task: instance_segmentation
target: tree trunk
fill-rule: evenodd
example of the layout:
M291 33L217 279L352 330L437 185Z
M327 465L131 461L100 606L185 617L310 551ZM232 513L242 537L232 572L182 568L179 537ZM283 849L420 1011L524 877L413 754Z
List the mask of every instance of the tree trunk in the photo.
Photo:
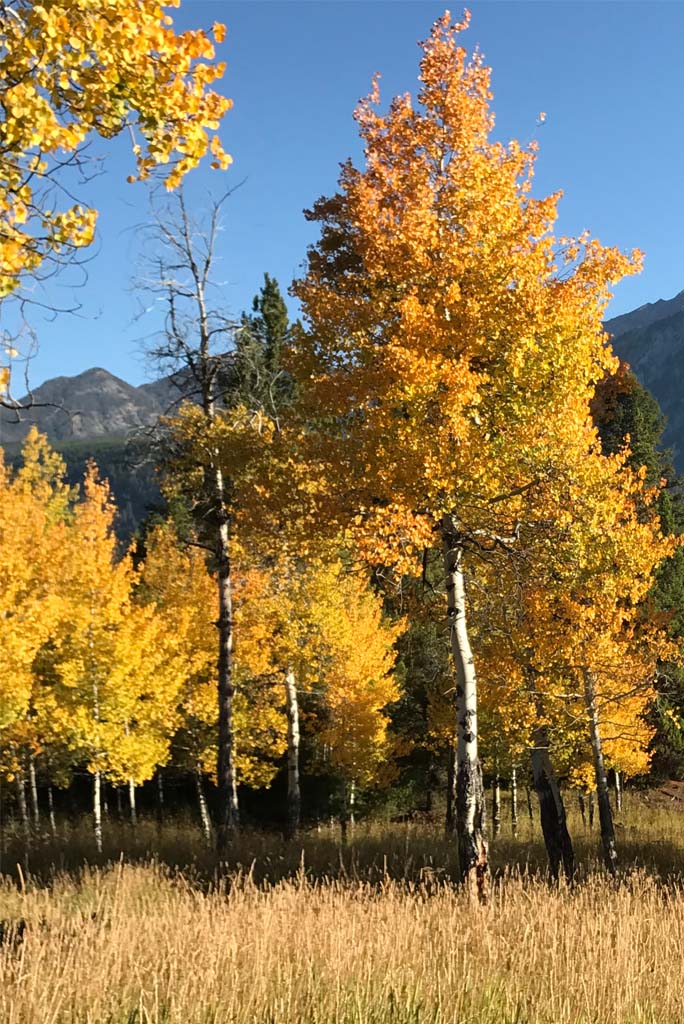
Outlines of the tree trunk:
M55 815L54 804L53 789L52 784L48 781L47 795L49 820L51 832L53 836L57 835L56 819Z
M533 812L531 793L530 787L526 785L525 789L527 810L530 824L533 824L534 819Z
M95 771L93 778L93 809L94 833L96 848L98 853L102 853L103 849L102 828L101 782L101 775L99 771Z
M164 786L161 767L158 767L156 772L157 790L157 824L160 831L164 822L164 809L165 801Z
M578 790L578 804L583 826L586 831L587 820L586 822L586 810L584 796L583 792L580 790Z
M517 777L517 771L516 767L512 767L510 784L511 792L511 828L513 837L517 836L518 826L518 800Z
M32 818L37 829L40 825L40 817L36 771L34 759L30 754L28 759L29 777L29 789L31 801Z
M128 789L129 807L131 824L135 827L137 824L137 819L136 796L135 783L132 777L128 779Z
M596 701L595 682L592 672L586 669L583 674L585 698L594 764L601 835L605 865L610 873L615 875L617 866L617 855L615 835L604 761Z
M30 821L28 811L26 798L25 781L23 772L17 772L15 779L16 785L17 801L20 819L27 843L30 839Z
M201 823L204 836L209 845L212 840L212 825L204 791L201 772L198 768L194 774L197 797Z
M588 795L589 824L589 829L593 831L595 819L595 794L593 790Z
M494 838L500 834L501 826L501 794L500 777L497 771L492 782L492 810L493 832Z
M447 837L453 836L455 831L455 802L456 796L455 792L456 768L455 762L456 754L455 749L450 743L447 749L447 781L446 804L445 827L445 833Z
M297 688L293 669L289 667L285 676L287 725L287 835L289 839L294 839L297 835L300 827L301 799L299 773L299 756L300 736Z
M348 839L349 813L349 786L346 780L343 782L342 803L339 822L340 822L341 840L342 845L346 845Z
M120 822L123 818L123 804L121 788L117 786L116 788L117 808L117 816Z
M355 780L351 780L349 792L349 823L352 834L354 833L355 825L355 814L356 792L356 785Z
M220 855L226 852L228 844L239 824L235 770L234 763L233 708L234 690L232 656L233 640L232 585L228 522L225 507L224 485L221 471L217 469L215 473L215 484L219 518L216 553L218 572L217 576L219 605L218 629L219 635L218 674L218 737L217 782L219 806L219 826L217 836L218 851Z
M549 754L548 727L541 725L533 731L531 758L534 783L539 802L541 825L552 877L557 880L562 863L566 879L571 880L574 873L574 852L566 821L566 814L562 797Z
M620 814L622 810L623 785L622 781L621 772L617 769L614 770L615 793L616 813Z
M482 901L487 900L489 875L483 778L478 753L477 710L477 682L466 622L466 598L463 568L463 546L451 516L445 516L443 522L444 564L447 590L448 618L452 654L456 671L457 766L456 773L456 825L460 875L467 888Z

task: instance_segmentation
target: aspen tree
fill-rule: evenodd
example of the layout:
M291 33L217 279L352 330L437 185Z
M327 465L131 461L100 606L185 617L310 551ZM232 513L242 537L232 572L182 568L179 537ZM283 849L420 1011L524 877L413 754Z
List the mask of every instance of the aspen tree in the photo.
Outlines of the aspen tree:
M343 164L337 195L317 201L308 217L321 225L321 239L309 251L305 276L293 286L304 314L304 327L295 338L292 364L302 389L301 415L307 423L312 463L325 482L316 495L316 515L353 529L361 551L374 563L418 575L422 550L441 542L456 682L458 839L461 874L471 888L486 895L488 865L481 766L478 751L476 672L467 623L467 573L471 555L482 546L497 550L516 546L523 498L563 455L569 437L584 421L594 382L612 362L600 323L612 283L638 266L638 256L627 257L588 238L556 240L553 231L559 194L538 200L530 195L536 148L491 141L490 74L479 53L469 60L458 38L470 19L454 26L445 14L424 44L417 101L407 94L394 98L386 114L380 112L378 83L355 113L365 154L363 168Z

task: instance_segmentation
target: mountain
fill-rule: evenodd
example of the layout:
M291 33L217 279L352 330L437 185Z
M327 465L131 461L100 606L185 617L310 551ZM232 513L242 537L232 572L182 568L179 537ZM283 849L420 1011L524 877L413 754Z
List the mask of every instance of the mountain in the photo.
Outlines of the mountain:
M57 377L46 382L29 395L21 399L21 405L28 407L19 418L9 410L0 410L0 445L21 443L33 423L53 441L124 437L135 431L154 425L169 403L164 401L170 387L165 380L135 388L102 368L93 368L73 377Z
M61 452L67 465L67 478L72 485L81 481L87 460L94 459L102 475L109 480L118 508L117 533L127 541L150 510L162 507L163 503L152 464L144 459L144 432L153 426L177 397L178 392L169 377L137 388L101 368L93 368L73 377L59 377L49 380L20 401L24 408L20 417L9 410L0 409L0 444L13 460L17 457L21 444L32 424L47 435L55 448ZM128 444L130 437L142 437L142 447L138 443L135 454Z
M45 382L20 403L26 407L19 418L9 410L0 409L0 445L14 459L30 426L35 423L64 455L71 483L80 480L88 457L96 460L103 476L109 478L120 512L118 529L122 537L130 537L149 510L163 504L151 465L138 457L132 455L127 442L133 436L140 437L177 403L184 380L173 375L135 387L101 368L93 368L73 377L58 377ZM667 419L664 443L673 449L677 469L684 472L684 290L673 298L646 304L633 311L608 320L605 325L618 355L628 362L643 385L655 395Z
M607 321L605 327L612 336L612 342L617 355L628 363L639 380L657 399L667 420L663 439L666 446L672 448L676 467L679 472L684 471L684 290L672 299L647 304L631 312Z

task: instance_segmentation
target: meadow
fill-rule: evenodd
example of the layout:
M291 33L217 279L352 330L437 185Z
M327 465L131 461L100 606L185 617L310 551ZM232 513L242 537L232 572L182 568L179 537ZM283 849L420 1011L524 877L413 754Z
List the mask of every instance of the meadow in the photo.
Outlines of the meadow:
M360 826L344 848L334 827L313 830L291 845L272 835L245 832L233 845L227 862L218 866L194 824L177 822L160 827L152 820L106 827L104 854L96 856L87 822L60 825L58 837L35 835L27 852L20 836L6 835L1 889L0 1020L12 1024L366 1024L672 1024L684 1015L684 809L653 797L629 794L619 826L622 866L617 882L605 877L598 860L598 837L571 814L580 868L575 886L553 886L546 876L537 821L522 820L515 838L507 821L491 848L495 875L489 905L476 906L453 884L454 852L439 825L374 823Z

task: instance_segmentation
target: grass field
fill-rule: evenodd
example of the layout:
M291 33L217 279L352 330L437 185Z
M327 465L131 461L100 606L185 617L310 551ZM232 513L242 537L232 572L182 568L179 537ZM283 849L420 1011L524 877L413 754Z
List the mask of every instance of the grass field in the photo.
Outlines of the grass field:
M598 836L572 821L582 871L574 889L552 887L538 869L544 861L536 824L523 820L516 839L507 826L492 848L497 876L489 906L474 906L452 885L453 853L436 826L403 825L359 827L350 846L341 849L332 830L315 831L290 848L273 836L243 835L220 873L196 830L171 824L159 833L153 822L110 829L104 863L96 865L84 824L57 839L35 837L27 858L18 839L5 838L5 876L0 893L4 925L0 953L0 1020L5 1024L247 1024L621 1024L678 1024L684 1017L684 810L631 796L619 828L623 866L618 883L606 879L597 864Z

